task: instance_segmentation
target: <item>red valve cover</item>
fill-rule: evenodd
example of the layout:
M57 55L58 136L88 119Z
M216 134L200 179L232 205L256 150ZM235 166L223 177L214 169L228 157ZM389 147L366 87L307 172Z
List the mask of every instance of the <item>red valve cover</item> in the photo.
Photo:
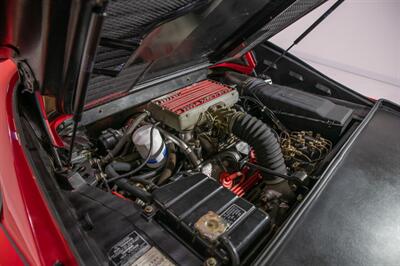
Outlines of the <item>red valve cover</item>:
M210 80L205 80L200 82L178 90L163 97L158 99L154 100L154 103L166 109L179 115L183 113L187 112L200 105L202 105L234 90L233 89L224 85L218 83Z
M218 103L222 103L227 106L232 106L238 101L238 94L235 89L212 80L204 80L173 92L151 101L148 108L154 118L179 131L192 129L198 121L201 114L206 111L209 107Z

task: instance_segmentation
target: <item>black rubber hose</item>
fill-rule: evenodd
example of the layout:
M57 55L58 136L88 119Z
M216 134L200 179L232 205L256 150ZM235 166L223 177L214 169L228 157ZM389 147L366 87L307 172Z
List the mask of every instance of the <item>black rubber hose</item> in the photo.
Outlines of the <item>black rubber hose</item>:
M120 179L116 181L115 182L115 183L120 189L128 192L133 196L142 200L143 202L148 203L152 202L153 199L151 194L148 192L141 189L136 186L129 183L128 180L124 179Z
M157 169L149 171L136 175L132 178L129 179L133 181L136 179L134 178L137 178L143 180L150 180L148 179L155 177L158 173L159 175L160 169L161 168L157 168Z
M102 159L103 164L107 164L108 163L120 152L122 148L124 148L129 139L137 127L144 119L148 117L148 113L144 113L140 114L132 123L126 131L124 135L118 142L114 148Z
M106 174L108 169L112 178L119 176L120 175L116 172L127 172L131 171L132 167L129 163L123 162L111 162L106 168ZM159 171L159 169L155 169L155 170L150 171L132 176L126 178L134 182L142 183L142 184L151 186L154 184L150 181L146 179L153 177L157 175Z
M126 173L122 174L118 176L113 177L106 182L108 183L113 182L118 179L127 178L131 178L132 180L133 175L140 171L147 163L148 162L150 158L154 140L153 139L153 133L158 123L157 123L153 125L152 126L150 132L150 145L148 153L145 160L136 168Z
M120 188L120 189L128 192L133 196L138 198L147 203L151 202L152 200L152 195L148 192L141 189L136 186L129 183L127 179L118 179L113 182ZM118 174L115 169L114 169L112 164L109 164L105 169L106 174L111 177L115 177L119 175ZM149 181L145 180L144 181L148 182Z
M131 170L132 168L131 164L126 162L119 162L115 161L111 163L110 162L110 166L112 166L115 171L120 172L127 172Z
M254 168L261 171L262 172L271 176L274 176L282 178L288 181L298 181L298 178L294 177L295 176L290 176L279 173L278 173L260 165L249 162L246 162L246 165L252 168Z
M239 266L240 264L240 258L238 253L236 249L230 240L227 236L222 236L220 239L222 243L229 255L230 259L230 265L233 266Z
M161 185L165 183L171 176L173 173L176 166L177 159L176 156L176 149L174 143L170 142L169 142L165 145L167 146L168 154L167 160L164 168L160 175L160 176L157 182L157 185Z
M269 126L260 120L246 113L242 113L233 117L231 123L231 132L240 139L244 141L253 147L258 164L282 175L286 175L287 171L281 148L275 135ZM273 178L269 175L264 175L264 177L269 180L278 182L284 180L281 178Z

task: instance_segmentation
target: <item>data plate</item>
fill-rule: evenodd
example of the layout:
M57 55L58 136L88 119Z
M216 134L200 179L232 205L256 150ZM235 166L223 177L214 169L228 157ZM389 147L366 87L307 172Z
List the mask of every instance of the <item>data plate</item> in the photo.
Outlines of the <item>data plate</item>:
M220 216L224 219L228 226L228 228L232 226L238 221L240 220L240 219L246 212L244 209L235 204L233 204L223 212Z
M142 265L151 266L174 266L175 264L173 263L155 247L153 247L143 255L135 262L131 265L134 266L144 266Z
M137 260L148 251L151 249L151 246L138 232L134 231L120 241L112 247L108 254L110 261L116 266L129 266L133 264Z

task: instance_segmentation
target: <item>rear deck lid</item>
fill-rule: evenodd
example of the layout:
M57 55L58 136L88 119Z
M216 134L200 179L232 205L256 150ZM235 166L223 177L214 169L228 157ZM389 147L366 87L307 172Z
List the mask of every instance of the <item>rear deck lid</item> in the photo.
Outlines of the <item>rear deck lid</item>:
M0 3L0 55L17 59L26 87L31 90L39 90L44 95L55 96L58 112L71 113L76 102L76 95L82 95L78 90L84 88L86 95L86 109L130 93L136 90L137 84L164 77L194 66L206 66L219 62L238 58L257 44L264 41L326 1L324 0L269 0L163 0L117 0L39 1L9 0ZM87 81L81 75L90 75Z

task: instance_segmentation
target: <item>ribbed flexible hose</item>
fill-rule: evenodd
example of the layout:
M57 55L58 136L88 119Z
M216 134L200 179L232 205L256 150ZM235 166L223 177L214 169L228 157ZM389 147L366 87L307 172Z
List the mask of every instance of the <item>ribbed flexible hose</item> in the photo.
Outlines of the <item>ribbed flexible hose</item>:
M246 142L253 147L258 164L259 164L273 171L283 174L287 174L286 166L284 160L281 148L275 135L272 131L270 127L260 120L248 114L242 113L233 117L231 123L231 132L240 139ZM273 181L281 181L281 179L274 178ZM265 176L265 178L271 180L271 176Z

